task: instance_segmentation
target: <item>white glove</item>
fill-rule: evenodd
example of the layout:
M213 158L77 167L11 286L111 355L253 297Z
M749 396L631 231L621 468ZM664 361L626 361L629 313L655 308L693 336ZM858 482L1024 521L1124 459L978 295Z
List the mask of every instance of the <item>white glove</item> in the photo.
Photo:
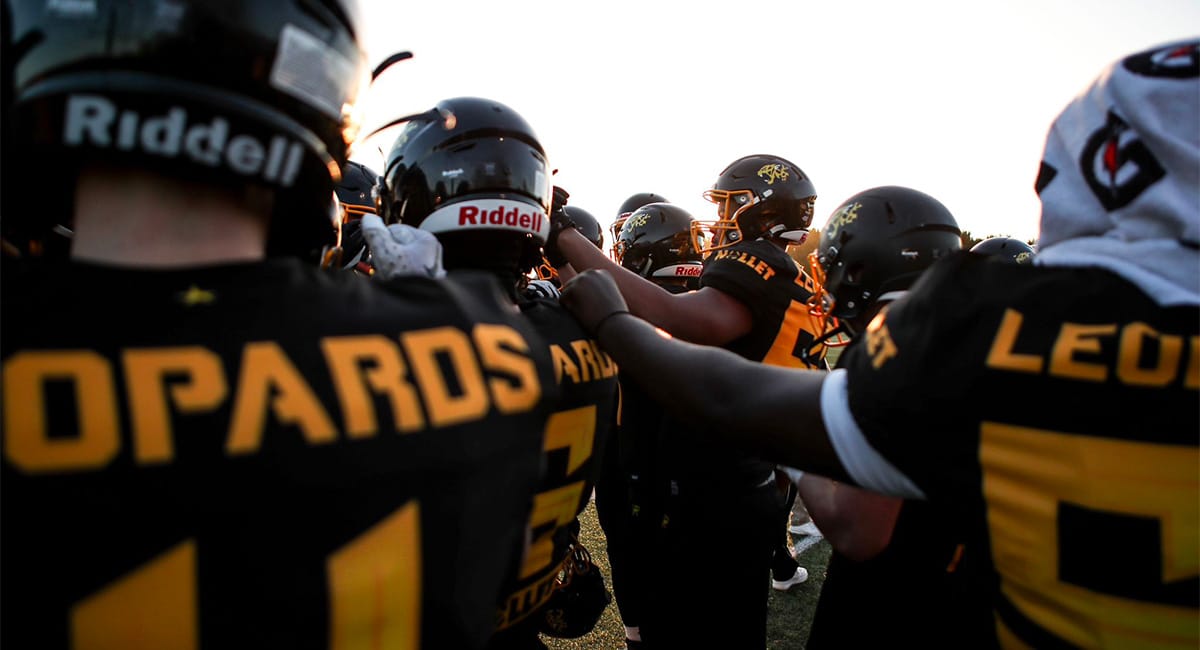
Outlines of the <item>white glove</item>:
M525 296L532 298L542 298L558 300L560 293L558 288L551 281L536 279L529 281L524 291Z
M443 278L446 274L442 262L443 248L434 234L403 224L385 225L379 216L372 214L362 216L360 227L371 253L371 261L376 273L384 279L389 279L406 276L420 276L432 278Z

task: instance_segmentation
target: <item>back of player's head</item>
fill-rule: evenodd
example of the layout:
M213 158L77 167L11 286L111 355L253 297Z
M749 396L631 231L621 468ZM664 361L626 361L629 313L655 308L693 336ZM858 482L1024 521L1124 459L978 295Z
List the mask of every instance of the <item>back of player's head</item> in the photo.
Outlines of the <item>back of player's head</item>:
M643 206L653 203L670 203L668 199L658 194L650 192L640 192L631 195L622 202L609 228L614 247L609 254L616 260L615 242L626 220L634 211Z
M356 0L130 0L121 2L6 2L9 42L3 55L12 86L4 140L13 139L13 152L36 167L40 162L64 170L51 181L60 196L72 186L75 171L94 163L149 170L236 191L249 186L267 187L273 194L271 250L285 253L308 252L336 241L332 193L355 133L354 102L367 73L359 42L360 18ZM66 201L41 223L25 222L32 229L52 227L70 208Z
M477 268L496 271L515 280L541 262L541 247L549 232L548 214L551 204L550 174L544 150L531 126L514 109L493 100L469 97L442 100L433 109L409 119L390 150L377 194L379 214L388 223L399 222L434 233L443 244L445 268Z
M998 261L1010 262L1020 264L1032 264L1036 254L1035 250L1027 243L1015 238L1002 236L995 236L981 241L973 246L969 252L989 256Z
M615 262L645 278L661 283L679 283L692 288L698 288L699 277L703 269L701 252L692 245L691 232L695 218L683 208L669 203L654 203L637 208L625 222L614 245Z
M866 316L877 303L890 301L913 284L922 272L940 258L962 247L960 230L955 218L943 204L928 194L906 187L884 186L863 191L847 199L832 213L821 232L819 244L811 255L810 264L817 287L816 296L832 303L826 310L841 321L853 322Z

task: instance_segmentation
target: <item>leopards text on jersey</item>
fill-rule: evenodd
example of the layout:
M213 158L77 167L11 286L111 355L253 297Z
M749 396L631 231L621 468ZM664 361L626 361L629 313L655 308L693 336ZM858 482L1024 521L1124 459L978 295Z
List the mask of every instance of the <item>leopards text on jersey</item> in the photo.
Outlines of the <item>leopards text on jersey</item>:
M224 648L235 647L478 647L487 639L506 563L521 543L525 517L540 473L540 440L555 387L545 342L503 302L491 278L396 281L386 290L355 274L326 274L292 260L149 273L76 263L4 280L3 397L3 646Z

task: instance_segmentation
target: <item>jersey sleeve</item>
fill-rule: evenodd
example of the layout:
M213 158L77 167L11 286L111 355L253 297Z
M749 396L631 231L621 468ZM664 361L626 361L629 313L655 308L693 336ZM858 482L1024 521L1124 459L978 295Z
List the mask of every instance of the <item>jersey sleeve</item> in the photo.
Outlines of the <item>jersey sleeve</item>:
M751 308L771 301L779 280L790 280L797 272L789 256L768 242L753 241L715 252L706 263L700 281L702 287L711 287L736 298Z
M853 418L871 446L908 477L930 498L955 488L957 481L975 475L978 434L972 406L979 401L971 392L988 344L980 340L976 323L978 313L966 307L974 300L968 284L959 282L964 272L959 264L949 260L933 268L906 297L886 307L857 342L843 354L838 366L846 369L848 401Z

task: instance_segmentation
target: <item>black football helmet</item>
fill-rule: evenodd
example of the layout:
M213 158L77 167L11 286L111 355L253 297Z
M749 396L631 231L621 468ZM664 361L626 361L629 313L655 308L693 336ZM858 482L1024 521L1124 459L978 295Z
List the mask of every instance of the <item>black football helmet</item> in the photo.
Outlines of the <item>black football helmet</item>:
M337 242L337 225L332 204L333 191L357 129L356 100L369 75L360 42L361 18L357 0L130 0L121 2L6 2L6 79L13 87L6 90L5 142L14 142L13 153L37 167L53 165L71 178L79 166L95 158L111 164L128 164L227 186L234 190L252 185L273 189L274 207L269 244L271 254L308 254ZM64 201L40 227L49 230L71 207ZM44 209L20 211L29 218L48 217ZM63 186L60 180L54 189L61 197Z
M402 223L434 233L443 244L445 269L481 268L497 272L514 282L542 261L541 248L548 234L552 187L545 153L531 126L514 110L498 102L482 98L462 97L441 101L431 110L410 118L390 149L381 182L376 189L377 211L386 223Z
M362 234L360 220L365 214L375 214L375 204L373 193L378 177L377 173L365 165L354 161L347 161L342 170L342 177L335 190L342 226L342 259L339 265L344 269L369 274L374 273L370 261L369 250Z
M654 203L638 208L627 218L614 246L615 262L645 278L660 282L673 279L686 280L685 284L690 288L698 288L699 277L703 269L703 257L693 244L691 234L694 217L683 208L669 203Z
M704 199L717 204L717 221L699 221L693 226L694 244L703 254L731 246L741 241L764 237L781 239L797 244L804 241L813 216L816 194L813 184L806 174L790 161L774 155L752 155L737 159L723 170L711 189L703 193Z
M610 249L610 257L616 261L615 244L625 221L636 209L651 203L669 203L668 199L655 193L647 192L633 194L624 201L619 208L616 216L610 226L610 233L614 248Z
M993 256L996 260L1021 264L1032 264L1036 254L1035 250L1028 244L1016 238L999 236L986 239L971 247L970 252L984 255Z
M599 249L603 250L603 231L598 221L592 214L581 208L571 205L565 205L564 210L579 232Z
M862 321L875 303L896 299L915 282L921 273L941 257L962 248L961 233L955 218L943 204L925 193L899 186L883 186L863 191L849 198L834 211L821 232L819 245L810 255L810 264L816 286L809 313L820 320L818 331L829 337L846 330L862 329Z

